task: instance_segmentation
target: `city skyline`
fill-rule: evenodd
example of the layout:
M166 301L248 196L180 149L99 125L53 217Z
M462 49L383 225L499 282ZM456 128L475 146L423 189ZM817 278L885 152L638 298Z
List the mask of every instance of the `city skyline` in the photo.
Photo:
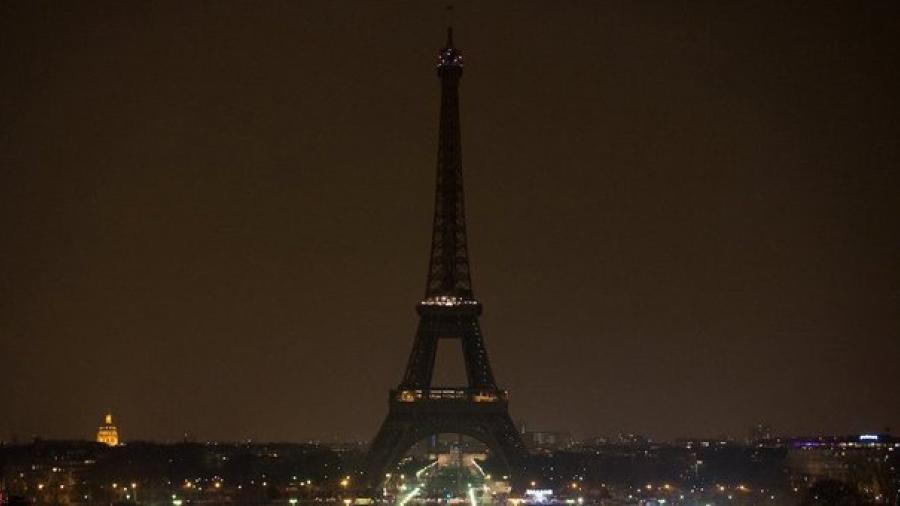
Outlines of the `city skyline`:
M3 73L10 92L2 104L2 225L13 240L0 271L7 284L0 310L5 377L0 402L0 441L16 435L92 439L100 413L114 412L122 440L178 440L185 432L200 440L370 440L386 410L384 392L396 384L415 331L413 305L421 298L427 263L438 115L433 66L447 20L436 5L224 4L72 4L44 10L21 2L0 5L0 55L17 70ZM786 6L700 6L689 10L663 3L547 9L530 3L517 8L462 2L452 20L468 66L461 90L468 225L475 288L486 308L482 321L493 366L511 393L511 417L539 430L569 430L581 436L641 433L657 439L745 435L751 426L765 420L779 435L854 434L899 427L900 258L895 67L889 66L892 6L845 6L828 10ZM444 381L457 381L461 357L438 350L451 367L436 372Z
M896 439L891 427L867 432L862 431L842 433L783 433L763 423L745 427L743 433L725 433L705 435L683 434L668 438L657 438L652 435L630 432L606 433L574 433L565 428L548 429L542 428L534 430L523 420L517 420L518 424L516 428L520 434L533 438L536 442L548 437L552 440L563 439L569 444L618 444L635 445L659 443L668 445L694 441L705 441L710 443L743 445L764 442L782 445L819 439L826 441L858 440L862 442ZM341 445L367 446L371 441L363 439L333 437L329 438L301 438L293 440L276 440L256 439L251 437L228 439L217 439L205 438L202 434L182 433L180 437L156 439L146 438L119 439L117 426L111 424L112 413L107 413L102 416L104 424L85 432L86 436L79 434L72 436L57 437L38 434L15 434L0 440L0 443L15 444L26 444L36 441L94 441L111 446L126 445L130 442L168 444L193 443L250 444L292 444ZM760 426L767 431L765 438L758 435Z

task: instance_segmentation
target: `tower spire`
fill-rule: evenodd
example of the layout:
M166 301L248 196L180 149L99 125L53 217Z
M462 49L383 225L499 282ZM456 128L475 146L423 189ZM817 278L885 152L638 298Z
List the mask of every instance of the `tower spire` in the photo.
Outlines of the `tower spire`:
M452 28L447 29L447 44L439 53L437 73L441 83L441 98L436 185L431 252L424 304L453 304L474 301L470 276L464 206L459 111L459 82L462 75L463 61L461 52L453 46Z

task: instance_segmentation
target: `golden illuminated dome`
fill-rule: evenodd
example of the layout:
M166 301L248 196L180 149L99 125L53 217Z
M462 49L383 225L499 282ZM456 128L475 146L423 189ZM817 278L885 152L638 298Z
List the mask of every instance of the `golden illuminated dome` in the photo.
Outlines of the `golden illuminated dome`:
M117 427L113 424L112 413L107 413L104 420L104 424L99 427L97 432L96 441L110 446L116 446L119 442Z

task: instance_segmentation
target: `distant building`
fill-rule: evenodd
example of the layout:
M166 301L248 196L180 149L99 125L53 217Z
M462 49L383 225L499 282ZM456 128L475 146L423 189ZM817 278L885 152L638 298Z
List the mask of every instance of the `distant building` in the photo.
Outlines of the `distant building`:
M585 438L582 442L583 445L588 446L602 446L610 444L609 438L605 436L593 436L591 437Z
M893 438L888 434L869 433L849 436L816 436L796 438L787 441L787 452L784 462L784 466L794 486L807 487L819 481L832 480L851 483L864 494L874 498L879 503L895 495L897 460L896 454L900 447L900 439Z
M573 439L571 433L563 431L527 431L522 434L522 438L527 447L532 450L552 451L566 449L572 445Z
M107 413L104 420L104 424L99 427L97 432L96 441L110 446L116 446L119 444L119 440L117 428L113 423L112 415L111 413Z
M771 426L765 423L759 423L752 427L749 431L748 444L756 444L773 439L773 434Z
M640 434L630 433L621 433L618 435L619 443L625 445L645 445L651 442L650 439L645 436Z

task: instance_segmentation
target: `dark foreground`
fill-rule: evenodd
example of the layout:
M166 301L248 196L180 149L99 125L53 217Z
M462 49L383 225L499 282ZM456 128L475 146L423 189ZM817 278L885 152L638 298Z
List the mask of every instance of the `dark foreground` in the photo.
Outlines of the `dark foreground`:
M539 498L547 503L664 505L669 504L880 504L897 505L900 486L900 441L882 434L877 440L856 437L800 438L743 444L714 440L681 440L674 443L577 443L555 448L533 448L527 469L511 479L512 491L487 500L536 502ZM26 444L3 444L0 448L0 490L5 504L138 504L157 505L206 504L288 504L329 502L342 503L358 502L360 477L357 473L366 449L361 445L222 443L188 443L166 444L135 442L115 447L80 441L36 441ZM408 457L394 475L412 476L428 457ZM487 460L483 462L484 469L498 477L506 472ZM389 490L388 497L375 498L395 502L402 497Z

